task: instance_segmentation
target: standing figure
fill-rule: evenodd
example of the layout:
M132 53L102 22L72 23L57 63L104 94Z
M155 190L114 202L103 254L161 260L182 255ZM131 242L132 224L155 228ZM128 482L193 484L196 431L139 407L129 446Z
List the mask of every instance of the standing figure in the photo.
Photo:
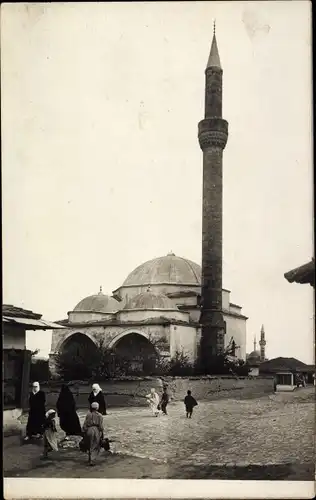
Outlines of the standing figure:
M152 388L150 394L147 395L146 398L147 399L152 412L152 415L157 417L159 413L159 403L160 401L159 396L154 388Z
M192 417L193 409L198 404L194 397L191 395L191 391L189 389L187 392L187 396L185 397L184 402L186 410L186 416L187 418L191 418Z
M43 434L43 430L45 419L45 395L44 391L40 390L40 386L38 382L34 382L32 387L32 391L29 398L29 412L27 424L26 429L26 434L25 441L29 440L31 437L35 437L40 438Z
M83 442L80 446L82 450L88 452L89 461L89 465L94 465L94 461L99 453L100 451L104 433L103 421L103 417L99 412L99 404L96 402L92 402L90 411L87 414L83 426L83 431L84 433Z
M79 418L76 412L76 406L74 397L71 391L67 385L63 384L56 404L57 411L59 419L60 427L64 431L66 435L65 440L69 440L69 436L81 436L82 432L80 423Z
M91 408L92 403L97 402L99 406L99 412L102 416L107 414L106 409L106 405L104 396L102 390L98 384L93 384L92 387L92 391L89 396L88 400Z
M169 396L167 392L167 387L164 387L161 399L161 407L162 413L163 415L167 415L167 408L166 410L169 400Z
M56 421L55 419L56 415L56 411L52 409L47 411L45 416L44 429L44 451L43 458L48 458L48 453L51 451L58 451L57 434Z

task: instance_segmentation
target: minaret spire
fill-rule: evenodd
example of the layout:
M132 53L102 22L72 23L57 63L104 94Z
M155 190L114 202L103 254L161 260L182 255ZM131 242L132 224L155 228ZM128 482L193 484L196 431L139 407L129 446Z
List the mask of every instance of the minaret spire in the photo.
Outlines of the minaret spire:
M218 48L217 44L216 33L216 25L214 20L213 29L213 38L209 57L207 65L207 68L216 67L221 69L221 65Z
M226 329L222 307L222 228L223 210L222 206L223 192L223 151L226 145L228 137L228 122L222 118L222 70L218 50L214 22L213 29L213 39L209 58L205 74L205 110L204 119L198 124L198 133L199 143L203 153L203 201L202 208L203 212L202 219L202 268L201 313L200 322L202 327L201 344L201 362L203 370L208 371L210 366L212 356L222 353L224 349L224 336Z
M256 336L254 336L254 351L256 351L257 341L256 340Z
M265 335L264 325L262 324L260 335L260 339L259 343L260 347L260 361L262 362L266 359L265 352L265 348L266 344Z

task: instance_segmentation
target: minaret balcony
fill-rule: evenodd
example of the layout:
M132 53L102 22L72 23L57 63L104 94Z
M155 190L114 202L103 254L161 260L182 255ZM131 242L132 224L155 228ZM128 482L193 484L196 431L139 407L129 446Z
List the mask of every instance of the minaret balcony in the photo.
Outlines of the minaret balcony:
M214 147L224 149L226 145L228 137L228 122L224 119L217 117L212 118L208 118L201 121L198 125L198 135L200 146L203 151L206 149Z

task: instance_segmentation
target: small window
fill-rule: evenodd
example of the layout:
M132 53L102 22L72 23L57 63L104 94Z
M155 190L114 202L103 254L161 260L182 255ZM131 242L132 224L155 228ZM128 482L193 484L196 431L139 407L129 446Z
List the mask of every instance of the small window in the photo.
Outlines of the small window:
M292 374L288 373L289 374L277 374L277 384L280 385L292 385Z

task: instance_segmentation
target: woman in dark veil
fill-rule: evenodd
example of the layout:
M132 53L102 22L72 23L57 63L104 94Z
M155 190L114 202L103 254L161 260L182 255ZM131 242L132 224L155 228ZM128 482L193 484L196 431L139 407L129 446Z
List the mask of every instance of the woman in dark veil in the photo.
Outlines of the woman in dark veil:
M38 382L34 382L32 386L32 391L29 398L29 414L26 429L26 434L25 441L29 440L34 436L38 438L42 436L44 431L45 415L45 392L42 391Z
M91 408L91 404L94 402L97 402L99 406L99 410L98 410L101 415L107 415L107 412L105 398L101 388L98 384L93 384L92 386L92 390L89 396L88 400Z
M79 418L76 412L76 406L74 397L71 391L67 385L63 384L56 404L57 411L59 419L60 427L66 434L65 440L68 440L68 436L81 436L82 432L80 423Z

